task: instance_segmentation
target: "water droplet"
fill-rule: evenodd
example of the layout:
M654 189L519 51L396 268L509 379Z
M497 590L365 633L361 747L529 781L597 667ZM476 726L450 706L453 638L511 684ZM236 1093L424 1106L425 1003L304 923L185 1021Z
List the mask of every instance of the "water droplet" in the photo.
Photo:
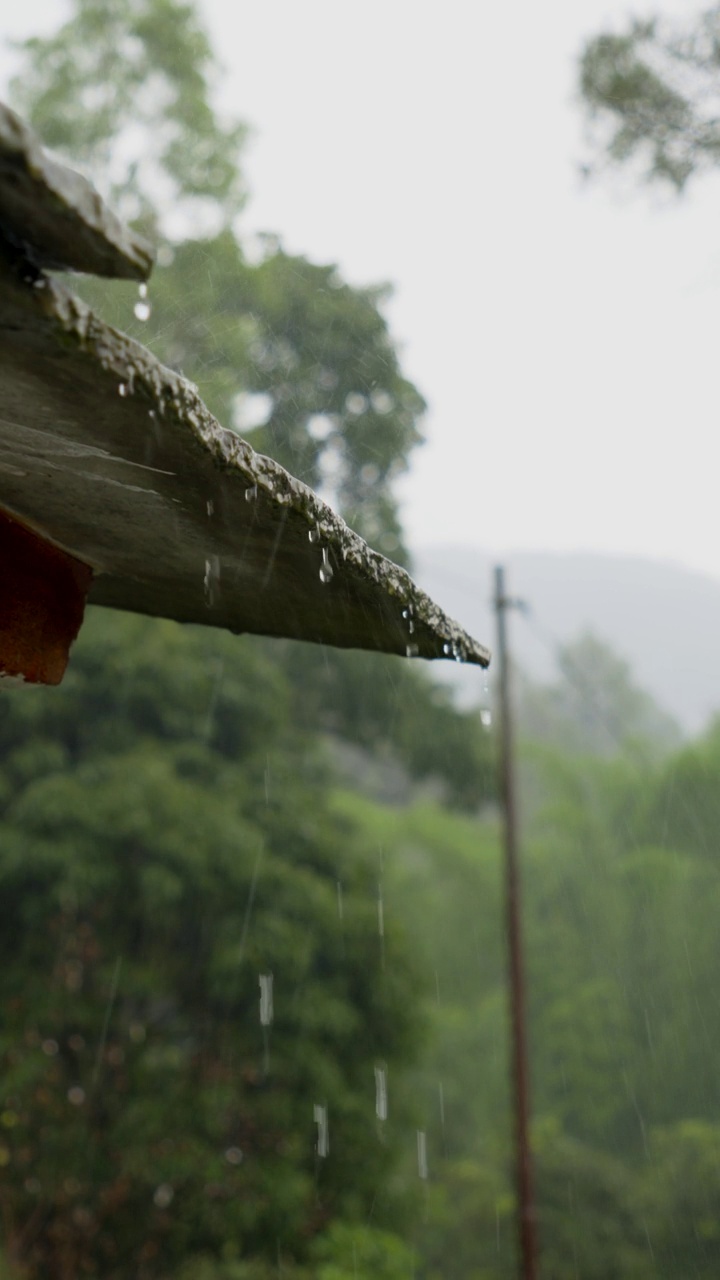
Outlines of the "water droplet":
M319 529L316 527L309 530L308 535L308 540L313 544L318 544L321 539L321 535Z
M243 1159L243 1153L241 1149L237 1147L231 1146L225 1152L225 1158L228 1163L235 1165L239 1165Z
M259 974L260 998L260 1021L262 1026L271 1026L273 1019L273 974Z
M328 548L323 548L322 553L322 563L319 572L319 576L322 583L327 584L332 580L334 573L329 561L329 552Z
M409 634L413 634L415 630L415 625L413 620L414 610L412 604L408 604L402 611L402 618L407 624L407 629Z
M118 383L118 394L123 398L128 395L128 386L123 382Z
M322 1104L314 1104L313 1109L313 1117L318 1129L316 1147L317 1155L321 1158L326 1158L329 1153L329 1137L328 1114L326 1105Z
M208 517L212 517L214 514L214 503L212 499L209 499L206 504L206 508Z
M151 312L151 305L147 299L147 284L143 282L139 286L138 292L139 294L139 299L134 306L134 313L136 318L143 322L149 319Z
M411 643L406 646L406 657L411 658L417 657L419 654L419 647L416 643Z
M492 724L492 713L490 709L482 708L480 713L481 723L486 727L490 727Z
M68 1090L67 1097L71 1104L75 1106L81 1106L85 1101L85 1090L79 1086L73 1086Z
M215 585L219 582L220 574L220 561L218 555L215 555L205 560L204 585L205 600L208 607L214 603L215 595Z
M421 1179L427 1180L428 1176L427 1153L427 1141L425 1132L417 1130L417 1147L418 1173Z
M382 1121L387 1120L388 1114L387 1085L387 1072L385 1066L375 1066L374 1071L376 1091L376 1116Z
M257 484L248 487L245 491L245 500L248 502L252 502L256 500L258 493L258 488Z
M443 654L446 656L452 656L453 652L453 645L448 641L443 644Z

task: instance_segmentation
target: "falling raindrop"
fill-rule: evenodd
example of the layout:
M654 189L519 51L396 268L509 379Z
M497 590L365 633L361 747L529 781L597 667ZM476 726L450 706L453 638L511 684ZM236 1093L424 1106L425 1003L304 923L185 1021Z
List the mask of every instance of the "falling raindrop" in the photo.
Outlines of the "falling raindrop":
M151 305L147 299L147 286L144 282L139 285L139 298L134 307L134 312L135 316L139 321L144 322L148 320L151 314Z
M321 536L320 530L316 526L308 531L308 539L310 543L315 544L319 543Z
M252 502L256 500L258 495L258 487L256 483L245 490L245 500L248 502Z
M385 1065L377 1065L374 1069L376 1092L376 1114L379 1120L383 1121L387 1120L388 1114L387 1083L387 1071Z
M329 551L327 547L322 548L322 563L319 572L319 576L322 583L327 584L332 580L334 573L329 561Z
M317 1136L316 1149L317 1155L321 1158L326 1158L329 1153L329 1131L327 1106L323 1104L314 1104L313 1109L313 1116L314 1120L317 1125Z
M490 727L492 724L492 713L490 709L482 708L480 714L481 722L484 727Z
M417 657L419 654L419 647L416 643L411 643L406 646L405 653L406 651L406 657L411 658Z
M208 517L212 517L214 514L214 503L212 499L209 499L206 504L206 508Z
M204 584L205 602L208 607L213 605L215 598L215 585L219 582L220 574L220 561L218 555L214 555L205 560Z
M118 383L118 392L119 396L123 398L128 395L128 386L123 382Z
M426 1133L418 1129L417 1134L417 1149L418 1173L421 1179L427 1180L428 1176L427 1153L427 1146Z
M446 656L452 656L453 650L453 646L450 641L446 641L443 645L443 654Z
M267 1027L271 1025L273 1020L273 974L259 974L260 998L260 1022L263 1027Z

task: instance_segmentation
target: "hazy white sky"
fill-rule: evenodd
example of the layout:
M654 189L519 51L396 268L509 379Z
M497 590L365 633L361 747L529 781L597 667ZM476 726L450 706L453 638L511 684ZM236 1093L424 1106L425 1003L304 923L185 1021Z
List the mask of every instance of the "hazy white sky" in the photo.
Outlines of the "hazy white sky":
M245 166L253 196L244 217L244 228L278 231L288 249L338 264L355 284L392 280L397 290L388 312L408 372L429 402L426 446L417 452L402 493L406 526L413 546L461 543L499 552L520 548L632 553L675 560L720 578L718 315L720 260L717 235L720 177L702 181L682 202L581 184L575 167L582 153L582 122L574 97L576 57L585 36L624 17L628 6L611 0L527 0L491 5L461 0L201 0L200 5L227 73L222 104L255 127ZM22 35L55 25L68 7L59 0L29 0L2 20L7 34ZM691 0L658 0L662 12L692 13Z

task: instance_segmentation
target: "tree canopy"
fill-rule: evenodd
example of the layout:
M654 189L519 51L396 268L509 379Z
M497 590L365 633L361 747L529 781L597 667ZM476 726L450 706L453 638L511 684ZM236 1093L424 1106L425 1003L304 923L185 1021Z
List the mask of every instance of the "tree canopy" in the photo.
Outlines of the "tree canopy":
M593 128L593 167L609 162L616 165L630 164L648 181L662 183L682 192L693 177L717 166L720 158L720 6L714 5L703 13L678 21L661 18L631 21L623 32L604 32L589 39L581 56L579 86L586 114Z

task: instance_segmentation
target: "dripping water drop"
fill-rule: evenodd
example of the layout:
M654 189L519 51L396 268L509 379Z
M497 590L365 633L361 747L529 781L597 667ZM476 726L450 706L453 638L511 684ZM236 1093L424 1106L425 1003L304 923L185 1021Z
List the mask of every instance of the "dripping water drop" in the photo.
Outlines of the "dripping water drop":
M322 563L319 572L319 576L322 583L326 584L330 582L335 574L329 560L329 550L325 546L322 550Z
M329 1153L329 1131L327 1106L323 1104L314 1104L313 1109L313 1117L317 1127L317 1136L316 1149L317 1155L321 1158L326 1158Z
M273 974L259 974L260 998L260 1021L262 1026L266 1027L271 1025L273 1020Z
M144 322L148 320L151 314L151 305L147 298L147 283L140 283L138 291L139 297L134 306L134 315L139 321Z
M377 1065L374 1069L376 1092L376 1114L378 1119L382 1121L387 1120L388 1114L387 1081L387 1071L385 1065Z

